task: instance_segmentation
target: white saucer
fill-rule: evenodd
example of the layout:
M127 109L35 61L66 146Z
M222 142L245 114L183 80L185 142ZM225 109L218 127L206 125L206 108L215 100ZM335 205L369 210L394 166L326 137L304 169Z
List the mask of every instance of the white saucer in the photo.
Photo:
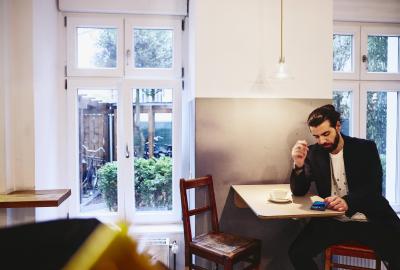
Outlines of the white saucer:
M283 203L292 202L292 200L288 198L278 199L273 199L271 196L270 194L268 200L272 202L279 203Z

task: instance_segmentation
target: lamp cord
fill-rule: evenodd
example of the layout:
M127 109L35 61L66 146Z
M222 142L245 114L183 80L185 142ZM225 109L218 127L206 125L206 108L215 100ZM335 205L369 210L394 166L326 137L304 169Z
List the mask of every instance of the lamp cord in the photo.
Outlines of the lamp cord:
M281 38L280 43L281 47L280 48L280 62L283 62L284 61L283 56L283 0L281 0L281 13L280 20L281 18L280 23L281 28L280 31L280 40Z

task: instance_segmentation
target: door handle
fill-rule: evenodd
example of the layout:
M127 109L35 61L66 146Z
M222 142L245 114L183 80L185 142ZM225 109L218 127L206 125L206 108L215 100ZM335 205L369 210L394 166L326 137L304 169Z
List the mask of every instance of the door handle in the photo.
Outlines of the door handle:
M125 157L128 158L130 157L130 154L129 149L127 144L126 143L125 153Z

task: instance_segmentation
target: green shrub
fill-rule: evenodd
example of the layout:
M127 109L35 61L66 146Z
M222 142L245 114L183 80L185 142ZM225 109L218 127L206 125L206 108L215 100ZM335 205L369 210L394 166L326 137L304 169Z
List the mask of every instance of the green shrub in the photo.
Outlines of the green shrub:
M100 168L98 169L97 174L100 192L101 192L106 204L110 211L117 211L117 162L110 162L105 164Z
M142 210L155 210L155 208L161 210L172 210L172 159L169 157L161 157L159 158L152 158L148 159L140 158L135 160L135 191L136 208Z
M135 194L136 208L140 210L172 210L172 158L168 157L146 159L142 158L135 159L134 163L135 175ZM112 211L117 211L117 162L110 162L105 164L96 172L99 180L99 188L108 208Z

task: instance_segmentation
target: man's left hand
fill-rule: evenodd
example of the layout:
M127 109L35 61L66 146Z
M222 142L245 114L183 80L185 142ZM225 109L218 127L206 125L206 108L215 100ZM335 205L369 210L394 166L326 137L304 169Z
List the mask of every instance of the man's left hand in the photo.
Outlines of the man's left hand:
M325 202L328 203L327 208L333 210L338 211L342 211L346 212L348 210L348 206L345 200L340 197L336 196L331 196L324 199Z

